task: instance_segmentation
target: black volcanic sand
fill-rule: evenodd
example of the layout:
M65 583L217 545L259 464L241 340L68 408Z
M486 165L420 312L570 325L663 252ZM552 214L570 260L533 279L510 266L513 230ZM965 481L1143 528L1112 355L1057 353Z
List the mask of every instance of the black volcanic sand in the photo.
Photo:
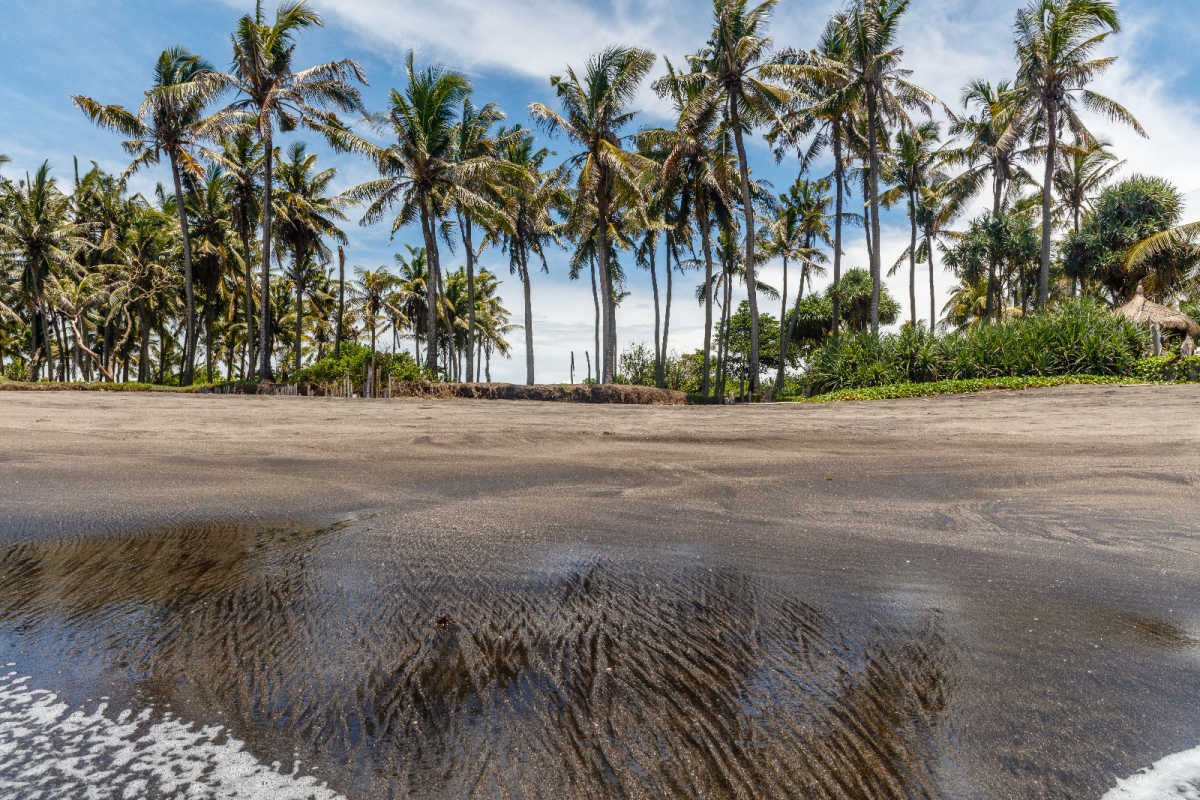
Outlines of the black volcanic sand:
M0 656L73 705L108 696L112 708L152 709L225 729L262 762L293 763L348 797L1097 798L1122 777L1200 742L1200 511L1199 391L1191 387L1070 387L1045 391L828 406L625 408L473 401L432 402L66 393L0 395Z

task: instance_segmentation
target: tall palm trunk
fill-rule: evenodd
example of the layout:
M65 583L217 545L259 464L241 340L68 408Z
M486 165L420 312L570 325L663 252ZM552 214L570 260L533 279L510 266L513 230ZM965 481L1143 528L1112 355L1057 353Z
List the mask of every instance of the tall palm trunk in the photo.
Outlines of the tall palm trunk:
M930 311L930 334L936 333L936 299L934 275L935 268L933 235L931 229L926 229L925 234L925 240L928 253L929 273Z
M472 222L469 214L464 218L460 213L459 220L466 256L468 299L468 322L466 356L466 373L469 380L474 379L475 373L474 367L475 359L476 323L475 272L475 255L473 247Z
M262 133L264 148L264 200L262 212L262 256L260 294L259 354L260 358L259 375L262 380L269 381L273 379L270 342L271 336L270 264L272 223L273 213L272 204L273 152L271 128L269 124Z
M603 348L602 357L601 384L610 383L615 372L616 356L614 351L615 345L613 289L611 280L608 226L610 201L606 171L601 165L599 179L597 185L597 204L598 268L600 283L602 306Z
M672 275L671 261L673 253L677 265L678 263L678 254L673 236L668 232L666 236L667 243L666 286L664 317L662 337L662 379L659 383L659 388L665 388L666 384L665 368L668 355L668 344L671 315L672 289L673 280Z
M730 92L730 120L733 130L738 155L743 207L745 222L745 263L747 292L751 319L751 331L750 354L748 369L749 373L751 395L757 394L759 386L759 320L757 298L756 266L754 260L754 213L752 203L748 166L735 93Z
M139 323L140 333L138 367L138 382L147 384L150 380L150 318L149 309L143 305L139 310Z
M296 248L294 254L296 274L295 288L296 294L296 321L295 344L295 371L299 373L302 363L302 339L303 331L305 278L302 265L305 257L300 248Z
M915 275L916 253L918 231L916 217L916 206L914 193L910 188L908 201L911 233L909 253L910 267L909 282L910 304L910 324L915 328L917 324L917 317Z
M662 378L661 322L660 298L656 270L656 264L655 247L651 247L649 251L649 263L654 305L654 340L655 362L655 386L661 386ZM668 257L668 270L669 268L669 255Z
M985 298L985 310L984 317L986 321L991 322L999 306L998 298L999 290L997 284L997 266L994 249L989 247L987 284ZM992 217L993 225L999 218L1001 209L1003 190L1003 179L1000 174L998 165L993 165L993 206Z
M867 92L868 118L869 183L870 194L869 203L871 212L870 227L871 249L870 257L872 282L872 291L870 309L871 332L877 336L879 328L879 309L881 286L881 237L879 219L879 181L880 163L879 156L877 99L874 84L868 84Z
M344 313L344 290L345 286L344 275L345 257L344 248L339 245L338 250L339 263L338 296L337 325L335 333L335 343L334 358L340 357L343 335Z
M527 385L534 385L535 381L534 365L532 303L531 298L531 281L527 264L527 252L523 242L519 247L519 252L521 275L523 285L524 299L525 341L527 375L526 380Z
M596 378L599 379L599 372L601 368L601 350L600 346L601 328L601 310L597 286L596 264L594 256L590 256L589 261L591 276L591 283L592 293L595 309L594 327L595 345L595 352L597 373Z
M713 275L714 267L712 254L710 228L707 209L701 210L702 203L697 202L697 215L700 222L702 246L705 262L705 326L701 392L703 396L708 396L710 391L710 378L713 324Z
M1052 207L1053 177L1057 146L1057 102L1052 98L1046 98L1047 145L1045 175L1042 194L1042 232L1041 255L1037 299L1037 308L1044 311L1048 302L1052 224Z
M833 266L833 286L838 287L841 277L841 263L843 212L844 170L841 148L842 147L840 117L834 119L832 131L834 158L835 198L835 224ZM832 336L836 340L839 334L840 324L840 295L835 291L832 298Z
M247 204L243 203L243 207L238 216L238 224L243 253L243 266L245 286L245 299L246 303L245 316L246 327L245 336L245 358L248 374L244 371L244 377L248 380L253 380L255 371L254 326L253 279L248 224L246 213Z
M428 196L422 196L420 206L421 223L426 247L428 264L427 293L426 368L432 376L437 373L437 322L439 303L440 278L439 274L436 238L433 229Z
M181 381L181 385L191 385L193 378L196 337L192 254L177 152L173 148L168 151L175 191L177 210L181 228L184 262L184 275L186 327L183 370Z
M775 392L778 393L782 388L784 383L788 346L793 335L795 320L794 314L789 320L787 313L787 296L788 258L786 253L783 257L783 288L781 298L779 357L779 365L775 385ZM796 296L797 309L803 295L804 287L804 280L802 276Z

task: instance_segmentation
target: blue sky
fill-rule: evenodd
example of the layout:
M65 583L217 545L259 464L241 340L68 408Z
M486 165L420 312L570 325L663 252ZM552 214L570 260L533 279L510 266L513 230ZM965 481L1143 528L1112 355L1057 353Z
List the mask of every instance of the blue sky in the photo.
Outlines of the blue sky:
M526 123L529 101L554 102L547 76L611 43L638 44L677 61L704 42L711 6L703 0L555 0L444 0L313 0L327 27L302 35L295 63L301 66L342 57L356 58L368 74L367 105L382 109L387 90L401 82L403 61L411 48L421 63L436 62L464 71L472 80L477 100L499 102L513 122ZM179 43L223 68L229 63L229 33L237 16L253 7L247 0L7 0L0 37L0 151L14 159L4 170L11 176L48 159L61 180L69 181L72 155L116 172L128 164L116 135L93 128L70 103L75 93L136 107L149 80L153 62L162 48ZM1169 176L1188 195L1190 216L1200 216L1200 105L1194 88L1200 80L1200 25L1193 0L1125 0L1121 5L1124 27L1108 49L1120 59L1098 87L1126 104L1150 132L1149 142L1098 121L1094 128L1112 139L1128 170ZM914 80L956 106L961 86L971 78L1003 79L1013 72L1011 25L1018 3L968 0L913 0L901 37ZM534 332L539 381L565 380L571 350L580 364L591 341L592 308L590 285L568 280L564 254L550 261L550 274L534 276ZM838 0L780 0L771 30L778 46L810 47ZM374 267L392 262L392 254L420 238L406 230L390 241L386 224L367 229L355 224L348 227L350 264ZM620 343L648 341L653 320L648 277L636 272L618 316ZM671 349L695 348L702 338L702 312L689 297L697 278L677 275ZM777 164L758 142L750 150L755 171L783 191L796 176L793 164ZM365 162L333 154L309 136L323 161L338 167L340 189L371 177ZM884 218L884 254L889 264L907 245L906 221L897 213ZM495 379L522 380L525 368L517 332L513 360L494 365ZM664 124L666 109L647 89L640 101L644 125ZM517 323L521 306L519 282L509 277L500 290ZM134 189L149 192L157 182L170 180L165 170L149 170L134 181ZM849 231L848 264L866 264L860 231ZM483 264L507 278L506 260L499 253L487 253ZM892 292L906 304L907 276L891 280ZM548 138L545 145L565 156L569 143ZM935 275L941 303L951 278ZM778 283L779 268L767 268L766 280Z

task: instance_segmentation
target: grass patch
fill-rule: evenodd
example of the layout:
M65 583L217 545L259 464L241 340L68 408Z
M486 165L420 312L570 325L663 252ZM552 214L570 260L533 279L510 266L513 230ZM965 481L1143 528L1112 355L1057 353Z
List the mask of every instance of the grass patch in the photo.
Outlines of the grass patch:
M788 402L818 402L857 401L907 398L992 391L1018 390L1053 387L1067 385L1134 385L1148 382L1131 377L1086 375L1066 375L1062 376L1033 376L948 380L929 382L906 382L877 386L840 390L810 397L783 398Z

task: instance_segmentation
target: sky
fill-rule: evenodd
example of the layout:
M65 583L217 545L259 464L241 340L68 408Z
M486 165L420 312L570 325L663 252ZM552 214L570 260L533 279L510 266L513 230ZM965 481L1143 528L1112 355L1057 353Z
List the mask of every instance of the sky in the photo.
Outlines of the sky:
M367 73L366 104L371 111L384 109L388 89L402 85L405 59L411 50L420 64L438 63L469 76L477 103L498 102L512 122L532 127L527 112L529 102L555 103L549 78L612 43L645 47L677 64L703 44L711 27L711 3L698 0L310 0L325 19L325 27L300 34L295 63L300 67L341 58L355 58ZM230 59L229 35L238 16L253 10L250 0L4 0L5 22L0 27L0 152L13 160L2 169L11 178L48 160L57 177L69 186L73 156L117 173L129 164L117 135L94 128L70 102L74 94L136 108L150 80L153 63L163 48L180 44L225 69ZM1124 0L1120 5L1123 27L1105 49L1119 59L1094 87L1125 104L1146 128L1149 138L1095 119L1092 127L1127 163L1123 172L1166 176L1187 196L1189 220L1200 217L1200 103L1195 88L1200 78L1200 20L1193 0ZM914 81L957 109L962 86L974 78L1009 79L1015 68L1012 28L1018 0L913 0L898 36ZM584 351L592 348L593 306L589 282L569 280L566 252L551 252L548 272L533 276L533 325L538 382L566 381L572 351L583 377ZM769 31L777 47L810 48L841 0L779 0ZM389 223L363 228L351 209L347 267L393 265L393 254L419 242L419 232L404 229L391 238ZM648 274L629 265L629 294L618 310L619 345L653 342L653 305ZM678 353L696 349L703 339L703 309L693 300L698 273L676 274L669 349ZM748 144L753 173L782 193L797 176L793 158L778 164L757 135ZM312 134L303 137L320 155L321 164L338 167L337 190L348 188L372 177L370 165L354 156L334 154ZM505 255L486 251L480 263L504 279L499 291L515 322L522 322L521 282L509 274ZM908 223L902 211L882 215L885 268L908 246ZM633 128L670 125L669 108L649 90L648 82L637 103L640 114ZM514 331L512 359L493 361L493 380L524 381L523 332ZM847 229L843 263L848 267L868 265L861 229ZM160 167L138 174L131 188L150 194L157 182L170 183L169 171ZM888 279L889 289L908 315L907 269ZM918 264L918 315L928 318L928 272ZM557 160L574 152L568 141L538 133ZM953 279L939 270L935 274L939 311ZM764 280L779 287L782 270L777 263L764 267ZM443 266L456 267L463 260L460 252L443 255ZM763 297L761 307L778 316L778 304ZM813 174L827 174L828 164L816 164ZM660 60L651 77L665 71Z

